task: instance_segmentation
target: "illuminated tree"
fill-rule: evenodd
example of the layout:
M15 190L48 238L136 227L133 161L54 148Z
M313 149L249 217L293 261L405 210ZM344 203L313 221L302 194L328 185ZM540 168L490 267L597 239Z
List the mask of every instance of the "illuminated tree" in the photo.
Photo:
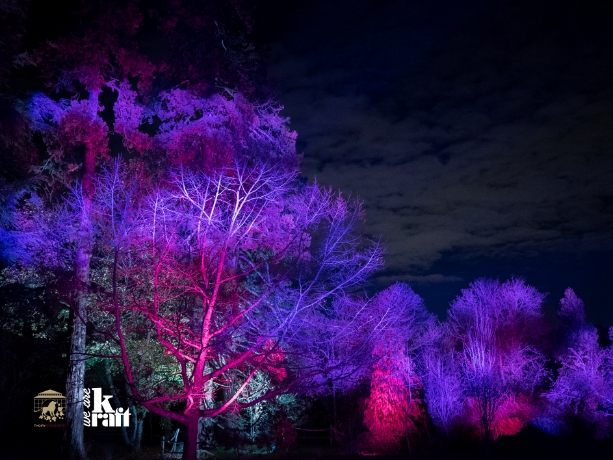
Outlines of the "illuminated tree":
M360 207L316 186L306 186L296 189L294 174L258 162L247 166L235 161L231 166L208 173L180 169L141 198L126 192L118 193L115 185L106 187L99 203L100 213L115 219L116 234L122 236L111 243L115 248L108 258L110 278L109 297L100 299L105 309L114 315L117 337L127 379L137 400L149 410L184 424L186 428L184 458L195 459L199 419L254 405L263 400L313 382L329 365L310 348L313 328L326 329L327 323L313 324L310 320L315 312L325 310L326 304L358 287L380 263L380 250L375 246L365 246L352 229L360 214ZM143 386L142 365L128 344L144 338L148 331L154 332L146 348L158 349L174 363L151 373Z
M613 345L603 350L598 343L598 331L586 321L583 303L576 295L572 289L568 288L560 302L559 316L563 326L563 346L557 356L562 367L551 389L546 395L552 406L553 415L558 417L572 428L576 428L581 425L597 437L605 437L611 428L607 417L613 416ZM612 328L609 335L613 335Z
M455 339L463 349L459 356L463 390L476 409L480 428L487 444L494 438L494 424L497 418L505 417L501 409L509 399L521 394L530 394L545 375L543 356L535 346L534 340L538 335L538 327L541 316L540 307L544 296L535 289L524 284L523 280L515 278L503 283L491 280L479 279L472 283L451 305L449 320Z
M95 193L96 167L109 159L108 144L113 130L109 120L102 117L101 95L115 78L135 78L143 91L149 86L154 68L137 50L134 36L142 19L133 1L121 5L108 2L89 2L79 13L78 26L68 34L33 53L22 55L21 62L36 65L47 78L47 84L59 92L63 91L76 95L70 100L59 100L56 95L49 97L41 93L34 96L30 104L30 115L35 129L42 133L49 159L37 170L51 188L57 190L78 180L80 192L80 209L75 240L74 274L75 278L71 326L71 343L66 390L67 411L66 416L67 429L66 434L70 458L86 459L83 441L83 395L86 343L86 327L88 319L88 293L90 284L92 252L94 244L94 225L92 221L92 209Z
M568 330L576 329L580 329L584 327L586 321L583 301L577 297L573 290L570 288L566 288L563 299L560 299L560 308L558 315L563 325L567 331L566 338L572 341L572 337L568 337Z
M370 380L374 366L381 357L373 351L375 344L380 344L384 335L397 326L405 318L398 318L397 306L390 302L374 302L361 295L344 296L320 311L313 312L307 320L311 326L309 340L311 352L325 363L325 371L314 375L309 395L321 396L328 395L332 397L332 421L338 435L340 429L337 402L338 395L348 394L362 383ZM325 329L316 326L326 324Z
M74 274L74 282L61 294L71 302L71 344L67 385L67 437L71 458L84 458L82 391L86 358L92 350L86 348L86 325L98 326L104 315L93 301L96 287L107 285L112 272L105 269L108 258L102 240L116 248L125 243L109 236L110 229L99 204L109 197L99 174L112 157L123 156L132 159L132 171L140 177L139 200L146 186L169 179L169 168L201 171L212 177L239 161L253 165L259 162L273 164L282 175L296 170L295 134L288 129L287 120L279 116L280 108L257 91L259 58L249 38L253 25L246 7L238 2L173 2L168 5L156 5L144 15L137 1L100 0L80 3L75 10L60 12L67 26L55 31L52 20L47 23L53 39L43 36L38 50L18 55L18 64L33 66L44 85L27 103L27 113L16 117L20 137L10 137L3 128L2 149L6 143L17 161L22 175L33 164L37 165L32 195L20 194L18 206L11 206L9 219L2 215L2 254L12 261L36 258L42 265L56 264L56 259L43 257L61 246L62 268ZM154 21L172 49L169 62L154 67L140 51L137 34L145 21ZM2 62L15 57L18 39L10 30L20 31L24 12L15 1L0 4L0 22L16 27L2 31L2 37L12 37L0 55ZM22 218L36 207L40 222L64 209L70 214L56 228L58 235L43 234L30 220ZM30 131L37 131L46 147L43 161L37 162ZM137 352L138 335L127 338L127 352ZM331 193L321 193L333 214ZM195 29L200 32L195 43L187 43ZM5 68L0 70L0 85L4 85ZM19 153L28 152L28 156L17 155L16 143L21 143ZM320 354L314 354L310 366L319 360ZM215 385L228 385L220 380Z
M444 325L436 326L436 337L438 344L428 348L422 355L422 369L424 384L424 397L430 417L435 425L443 430L447 436L457 423L464 410L465 401L459 364L456 356L456 352L447 345L445 337L449 335L449 331Z
M44 73L56 93L48 95L37 93L29 103L29 116L34 129L41 133L47 148L48 160L38 168L39 176L55 195L66 195L66 185L78 191L79 201L73 263L75 276L70 361L66 390L67 402L67 438L72 457L84 459L82 392L85 368L86 346L86 328L89 312L88 299L96 232L92 204L96 197L96 176L101 165L120 152L109 152L108 145L112 136L120 136L125 150L148 157L149 165L157 164L157 171L148 171L149 175L165 176L167 167L180 164L208 171L228 165L236 158L247 156L274 160L290 169L296 166L295 136L287 127L286 119L278 116L280 108L270 103L252 105L238 92L225 88L225 96L196 97L193 93L180 89L155 94L151 91L155 69L139 51L134 36L143 19L134 1L119 5L103 2L88 2L78 14L80 27L36 52L21 56L21 62L35 65ZM70 100L59 98L58 93L75 95Z
M413 420L420 413L415 396L421 384L415 369L416 352L423 344L424 334L431 319L425 309L422 299L405 284L398 283L378 294L372 301L373 305L370 311L383 325L373 344L372 355L376 358L371 377L371 391L364 417L364 423L371 433L365 448L378 452L395 451L401 449L403 437L409 443L409 433Z

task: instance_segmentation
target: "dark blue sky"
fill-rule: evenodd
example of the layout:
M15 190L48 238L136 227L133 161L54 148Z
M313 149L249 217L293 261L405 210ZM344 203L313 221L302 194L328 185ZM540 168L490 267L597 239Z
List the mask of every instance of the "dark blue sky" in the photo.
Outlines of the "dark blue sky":
M382 240L387 249L385 270L373 282L378 290L398 280L407 282L424 298L429 309L442 315L450 302L473 279L483 276L504 279L516 274L549 295L546 307L552 311L568 285L585 301L589 319L607 325L613 324L613 42L612 11L604 2L522 1L385 1L329 0L325 1L269 3L264 7L264 22L272 52L268 73L277 79L279 98L298 133L299 148L304 154L303 174L363 200L366 212L365 234Z

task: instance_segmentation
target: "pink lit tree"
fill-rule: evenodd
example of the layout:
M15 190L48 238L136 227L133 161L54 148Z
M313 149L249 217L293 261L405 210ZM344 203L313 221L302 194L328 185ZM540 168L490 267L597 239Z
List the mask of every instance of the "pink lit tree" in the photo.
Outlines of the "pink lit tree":
M412 425L420 415L420 410L416 396L421 387L421 382L416 373L417 352L424 344L424 338L432 319L425 309L422 299L406 284L398 283L378 294L373 300L371 312L382 325L380 332L374 339L372 355L375 360L371 377L371 391L364 417L364 422L370 433L364 448L369 451L382 452L392 452L402 449L402 441L409 443Z
M117 237L105 244L115 249L106 258L110 280L107 295L101 295L100 303L114 318L114 327L126 378L137 401L149 410L183 424L186 429L184 459L196 459L199 419L254 405L273 396L322 381L320 376L340 367L338 362L331 363L311 345L314 331L336 333L328 321L313 323L312 319L357 287L380 265L381 252L376 245L366 245L352 228L361 215L360 207L316 186L295 187L295 173L260 163L235 163L209 173L179 169L142 196L126 193L118 174L109 174L98 208ZM171 359L165 366L143 365L144 354L134 353L145 345L148 351Z
M265 234L267 239L250 247L243 245L224 260L227 267L241 252L239 275L222 283L214 305L240 305L240 295L281 296L280 292L293 292L295 304L306 301L295 292L307 291L312 311L317 292L327 292L320 311L329 306L328 300L359 284L359 276L350 274L354 259L345 264L347 272L343 271L340 263L314 270L316 255L327 261L342 257L343 247L350 251L356 241L339 229L359 217L359 209L323 190L317 199L316 188L306 188L304 194L290 192L280 185L294 180L298 157L295 151L295 134L288 127L287 120L279 115L281 108L263 98L248 100L242 94L258 95L256 77L259 57L246 36L223 24L225 20L240 24L250 33L253 24L245 7L236 2L197 5L193 2L172 2L167 12L164 6L149 12L172 45L174 54L169 65L153 66L139 50L137 33L149 16L144 16L138 1L95 0L78 4L69 27L31 53L20 54L18 63L35 67L45 85L29 100L27 128L39 133L47 150L36 169L38 193L20 210L22 217L35 207L49 222L59 215L57 203L70 214L52 233L61 233L63 260L74 277L70 292L62 293L71 304L71 343L67 384L67 438L70 458L84 459L82 389L84 385L85 361L90 355L87 345L86 326L103 327L106 312L97 308L95 287L114 285L109 291L119 292L114 280L120 268L137 279L140 266L122 264L135 252L133 224L120 231L114 226L120 222L140 222L138 228L145 229L145 198L156 188L172 208L171 195L180 189L168 170L189 171L192 179L200 173L209 178L230 177L238 162L244 166L242 173L258 164L274 164L276 173L269 172L267 182L280 187L274 204L262 210L259 219L271 226L257 231L252 241ZM131 205L118 212L119 195L110 192L109 175L100 175L114 156L130 158L129 172L141 180L128 201ZM253 382L280 377L263 357L255 379L241 370L216 375L207 381L231 395L235 384L244 378L249 388L234 400L247 405L244 394L260 394ZM310 214L314 221L302 221L305 248L310 240L322 244L309 263L292 252L296 244L274 238L292 218L300 218ZM191 256L178 256L180 250L193 251L186 245L161 249L161 240L147 238L165 264L175 257L183 263ZM303 382L321 364L321 353L300 354L309 372L300 373ZM210 40L205 47L186 48L185 39L195 27ZM33 220L23 219L11 227L11 236L20 232L34 242ZM126 334L125 355L139 354L137 333ZM271 277L292 279L265 288L264 266L270 267ZM320 241L324 226L330 231L326 245ZM189 326L194 329L200 320L196 309ZM282 354L269 349L270 356L290 356L287 345ZM310 275L316 280L310 286L299 284ZM237 319L217 340L242 323ZM131 383L136 390L146 379L134 379ZM365 274L379 263L365 263ZM204 62L212 67L194 67L194 62ZM181 300L194 298L190 290ZM251 259L257 260L249 270L246 266ZM173 273L182 273L177 261ZM193 310L193 300L184 303ZM340 278L339 287L331 286ZM206 253L214 259L217 253Z

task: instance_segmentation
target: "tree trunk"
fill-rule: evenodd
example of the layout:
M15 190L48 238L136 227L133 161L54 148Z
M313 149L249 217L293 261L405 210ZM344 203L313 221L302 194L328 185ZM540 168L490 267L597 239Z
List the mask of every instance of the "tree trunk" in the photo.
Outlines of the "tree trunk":
M142 418L135 415L135 419L134 434L132 441L132 448L138 453L141 449L141 444L143 432L144 414L143 414ZM137 414L135 405L134 408L134 413Z
M188 418L185 424L185 439L183 447L183 451L182 460L197 460L198 437L199 431L199 423L200 415L199 410L196 410L186 415Z
M337 398L335 384L333 381L333 388L332 392L333 400L333 424L335 429L336 429L338 425L337 408Z
M146 408L140 407L140 408L133 404L128 407L133 415L133 423L131 426L131 430L129 438L129 445L133 451L138 452L140 451L143 432L144 417L145 419L147 412Z
M91 200L84 198L84 202L79 225L76 255L76 268L75 272L76 284L76 304L72 316L72 326L69 365L66 387L66 440L70 460L86 460L86 455L84 446L83 395L85 367L87 309L87 289L89 282L91 251L91 223L89 218L91 210Z
M77 236L75 263L76 303L72 316L72 327L68 374L66 388L66 403L67 407L65 440L68 448L68 455L71 460L83 460L87 458L84 446L84 419L83 394L85 369L86 329L88 313L87 300L90 277L90 263L92 254L93 238L93 231L91 219L92 205L94 193L94 181L96 154L92 148L86 146L83 169L82 188L82 206ZM91 104L97 112L98 93L93 91L90 95Z
M143 425L143 421L146 409L141 409L140 414L136 405L133 404L127 404L132 417L129 428L124 425L120 427L123 440L126 446L130 447L135 451L140 451L140 446L142 437ZM113 397L112 399L115 409L122 407L120 400L113 382L108 360L104 360L105 375L108 387ZM126 390L130 396L129 387L126 383ZM130 398L128 398L128 403L129 403Z
M85 298L78 298L76 310L73 314L69 367L66 386L66 426L65 439L68 451L68 455L71 460L85 460L86 456L84 444L83 391L84 375L85 369L83 357L85 350L85 334L86 309L84 308Z

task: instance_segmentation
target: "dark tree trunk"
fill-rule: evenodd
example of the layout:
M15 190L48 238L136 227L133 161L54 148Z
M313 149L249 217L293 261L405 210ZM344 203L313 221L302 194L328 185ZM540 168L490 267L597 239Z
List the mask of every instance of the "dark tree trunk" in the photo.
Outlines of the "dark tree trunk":
M136 452L140 452L143 432L144 417L145 418L148 410L143 407L138 407L133 404L129 406L130 412L133 416L133 422L130 428L129 441L128 445Z
M137 417L136 407L132 406L134 410L135 418L134 416L135 421L132 442L132 448L137 452L139 452L141 448L141 444L143 432L143 426L145 414L142 413L141 417Z
M130 424L129 428L124 425L120 426L123 442L124 440L125 445L131 448L135 451L140 451L140 447L142 436L144 409L139 413L137 406L133 404L129 404L129 409L131 416ZM112 376L108 360L104 360L104 364L106 381L113 398L112 399L115 409L122 407L120 400L113 382ZM127 392L130 396L129 387L126 383Z

